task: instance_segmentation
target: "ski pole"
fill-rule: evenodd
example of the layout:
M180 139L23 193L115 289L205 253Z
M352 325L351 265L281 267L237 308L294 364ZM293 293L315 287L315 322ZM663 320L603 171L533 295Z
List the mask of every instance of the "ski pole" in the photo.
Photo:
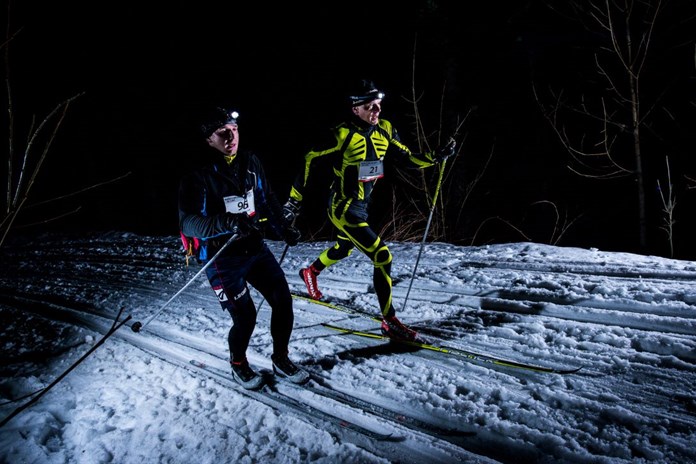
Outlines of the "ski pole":
M429 230L434 212L442 181L447 159L444 159L440 165L438 180L431 207L426 227L417 257L413 270L406 296L404 300L402 310L406 308L406 306L419 262L423 249Z
M206 264L175 294L165 303L144 323L137 321L132 324L131 328L133 332L138 332L158 316L159 313L191 284L208 268L227 246L239 237L239 234L233 234L228 240Z
M284 250L279 260L279 264L283 265L282 264L282 263L286 255L290 245L286 243Z

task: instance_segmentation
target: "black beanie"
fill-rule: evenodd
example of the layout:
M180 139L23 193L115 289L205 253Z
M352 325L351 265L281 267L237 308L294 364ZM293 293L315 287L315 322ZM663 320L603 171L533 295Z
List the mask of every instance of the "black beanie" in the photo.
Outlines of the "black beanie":
M237 111L225 109L220 107L212 107L205 111L200 120L200 130L202 135L207 138L219 128L227 124L237 124L237 119L239 115Z
M362 79L357 82L351 90L348 97L352 106L354 107L378 99L384 98L385 94L379 90L378 90L373 81L365 79Z

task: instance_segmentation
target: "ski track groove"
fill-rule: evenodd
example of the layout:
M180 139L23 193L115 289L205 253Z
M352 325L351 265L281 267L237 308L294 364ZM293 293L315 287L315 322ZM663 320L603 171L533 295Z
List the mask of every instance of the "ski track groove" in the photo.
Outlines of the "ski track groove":
M330 396L321 396L321 385L314 389L297 386L281 381L272 389L291 390L300 396L313 396L317 398L303 402L307 407L331 415L335 415L326 411L326 401L334 403L336 408L350 413L342 416L338 415L333 422L312 413L302 414L298 409L284 405L277 395L267 398L264 393L249 392L237 385L230 375L211 374L210 370L190 365L189 360L197 360L216 369L229 363L215 351L219 351L219 341L211 341L164 327L149 327L139 334L132 333L126 325L113 336L167 362L208 378L212 378L219 383L222 377L226 386L231 387L244 396L260 402L283 413L289 413L315 426L323 428L328 424L334 429L333 434L336 439L350 442L372 453L378 448L391 459L400 456L405 463L414 457L406 451L396 449L386 443L399 442L400 447L405 440L417 440L408 446L411 452L418 452L418 443L428 443L430 447L439 445L440 456L428 456L436 462L447 462L449 456L459 448L466 454L471 453L463 444L471 443L470 430L440 435L427 430L427 426L447 428L443 425L427 424L417 417L404 416L403 420L390 418L392 411L360 397L336 390L336 396L345 395L347 401L343 404ZM105 311L84 312L84 308L69 307L34 299L15 297L13 301L15 309L26 311L56 321L66 323L104 334L113 323L113 315ZM342 417L361 427L373 430L379 428L391 431L392 439L384 440L383 444L375 442L375 438L348 424L339 425ZM260 371L264 376L272 376L267 368ZM313 368L313 377L323 380Z
M641 370L652 371L661 363L693 373L696 360L696 314L668 307L643 306L640 302L618 300L548 301L542 296L506 288L443 287L438 282L428 281L412 286L408 301L421 304L456 305L470 308L453 314L451 319L416 319L413 324L425 327L434 323L445 336L449 324L452 334L471 333L471 340L465 340L467 350L496 353L514 360L509 354L521 354L524 360L532 360L534 348L518 346L523 330L511 336L505 332L487 335L484 340L475 341L477 328L489 323L505 326L533 322L561 331L564 320L607 327L611 330L650 332L684 338L684 353L663 353L658 346L634 346L635 356L630 361L630 371L623 372L617 367L593 366L601 360L599 355L589 354L582 372L572 375L599 377L597 382L579 382L574 394L599 411L608 397L613 397L617 408L638 415L624 400L641 403L665 423L677 424L686 431L693 429L693 419L675 407L671 410L664 410L664 397L655 389L613 394L620 374L630 373L639 387ZM68 243L70 251L79 250L79 255L64 252L55 244L25 247L32 252L28 261L10 260L11 276L33 276L31 287L19 292L9 279L0 279L0 301L24 311L37 311L37 307L60 308L77 316L56 318L59 311L45 311L42 316L100 331L109 326L117 311L118 303L109 300L109 293L127 291L144 304L139 308L131 308L143 321L195 274L195 268L181 267L182 254L172 251L178 244L170 238L163 238L161 255L134 255L126 252L132 248L125 245L122 257L112 258L113 250L99 251L114 244L108 239L104 242L88 240ZM577 266L571 268L551 265L463 262L455 266L476 268L483 273L488 268L498 270L532 269L541 276L552 274L586 276L589 283L601 284L601 278L619 279L629 285L652 285L666 289L665 294L679 296L679 286L696 280L696 273L647 272L634 276L609 267L601 276ZM324 273L320 281L324 294L339 295L336 300L363 306L364 294L371 291L371 281L337 274ZM219 360L220 340L211 340L154 324L146 329L170 343ZM217 302L202 276L199 283L191 286L178 297L212 309L217 309ZM366 320L338 313L328 309L310 311L325 322L340 320L361 323L364 330ZM467 367L467 362L428 353L429 361L441 368L453 371ZM431 434L429 439L446 441L442 455L451 451L450 445L474 452L485 445L456 440L450 442ZM394 294L399 304L405 298L410 277L409 273L395 277ZM292 290L305 289L296 272L297 263L285 262L284 267ZM428 434L417 428L394 422L389 427L424 439ZM50 295L52 285L70 285L72 301ZM554 345L554 359L546 359L545 364L567 362L563 345ZM44 275L32 273L32 257L38 267L45 261L57 265ZM179 268L176 281L162 282L159 278L159 271ZM487 367L498 375L512 375L524 378L538 378L538 373L525 374ZM117 273L101 279L101 267L104 263L120 265ZM580 341L602 344L601 357L610 356L614 348L609 341ZM352 434L350 439L374 453L374 443ZM685 409L694 412L693 398L687 392L683 397L672 400L686 404ZM420 270L441 268L442 261L424 259ZM142 349L133 338L146 336L133 334L125 327L129 335L122 338ZM84 321L91 315L108 321L101 325ZM489 448L499 446L494 437L486 436ZM360 401L373 402L360 392L352 392ZM366 343L345 341L343 347L362 346ZM23 248L10 251L10 255L22 256ZM306 327L296 328L293 336L301 336ZM383 447L384 456L390 456L393 448ZM408 317L418 313L409 303ZM316 366L307 365L313 375L317 375ZM541 385L537 394L543 398L546 393ZM571 385L577 380L570 376L564 381ZM563 398L544 398L543 400L563 402ZM366 296L376 304L376 296L371 294ZM305 305L296 305L302 311L308 311ZM356 414L370 414L358 408ZM316 323L306 329L316 330ZM95 293L106 297L94 298ZM337 337L325 332L326 337Z
M520 293L516 294L511 290L495 289L491 290L482 295L480 291L469 291L465 289L455 292L422 285L413 287L409 296L410 306L415 302L430 305L434 304L463 306L476 309L549 317L574 321L610 325L620 324L625 327L685 335L692 335L696 333L696 313L687 309L682 310L668 307L662 307L635 301L606 301L585 299L576 301L550 300L543 297ZM347 284L342 280L331 280L327 277L322 280L322 288L344 292L354 292L354 285ZM406 296L405 289L395 286L393 292L398 305ZM304 284L299 279L287 278L294 290L304 291ZM356 304L352 298L342 300L348 304Z
M463 288L455 292L439 288L435 285L414 285L409 296L411 301L430 304L454 304L484 311L493 311L538 317L542 320L560 319L612 326L619 324L623 327L683 335L693 335L696 331L696 314L667 309L661 315L659 309L650 304L651 316L658 313L664 321L651 317L643 321L640 316L649 309L630 308L628 303L585 301L583 305L571 306L578 303L545 301L541 298L530 299L528 294L525 299L518 299L510 293L503 298L490 295L504 294L505 290L495 289L480 297L481 290ZM132 274L125 269L117 275L120 285L113 290L128 290L143 301L143 307L128 308L140 314L153 313L159 308L151 306L151 301L164 298L185 283L196 273L183 266L177 282L162 282L157 280L157 271L161 269L172 269L178 265L164 250L161 256L154 259L151 252L146 259L136 260L141 279L134 279ZM103 242L86 239L78 242L68 242L71 250L75 247L82 250L78 261L73 255L49 244L36 249L27 247L37 259L45 260L48 255L57 262L63 261L67 264L59 272L65 280L64 270L77 269L81 272L69 272L71 285L81 282L85 284L94 283L99 275L88 272L90 267L94 267L96 272L103 262L128 262L132 259L124 250L124 259L111 260L113 246L109 241ZM352 304L355 298L371 286L365 280L342 276L337 280L329 275L322 275L322 284L328 293L349 292L348 304ZM214 295L203 293L196 287L205 286L205 277L200 277L198 283L191 286L178 297L207 306L215 303ZM284 266L291 287L303 290L303 285L296 273ZM32 274L31 266L21 265L13 271L13 275ZM405 297L406 290L398 285L393 289L396 298ZM682 332L669 332L668 327L682 327ZM153 284L143 284L151 274ZM79 298L80 287L76 286L75 297ZM115 276L109 275L110 286ZM24 250L20 248L13 252L19 254ZM417 320L415 324L422 324L427 321ZM500 269L500 265L492 265L495 269ZM45 285L57 284L54 280ZM423 260L422 264L428 264L429 260ZM108 289L103 289L105 294L109 293ZM131 248L123 246L125 251ZM90 300L85 298L87 305Z

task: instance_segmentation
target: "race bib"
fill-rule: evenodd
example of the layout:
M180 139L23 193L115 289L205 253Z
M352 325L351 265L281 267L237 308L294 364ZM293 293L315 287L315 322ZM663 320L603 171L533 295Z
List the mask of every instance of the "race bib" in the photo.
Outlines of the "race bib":
M360 163L359 172L359 182L367 182L381 178L384 176L384 169L383 162L381 159L374 161L364 161Z
M233 214L241 214L245 213L249 216L253 216L255 213L255 206L253 190L252 188L243 196L229 196L224 198L225 206L226 211Z

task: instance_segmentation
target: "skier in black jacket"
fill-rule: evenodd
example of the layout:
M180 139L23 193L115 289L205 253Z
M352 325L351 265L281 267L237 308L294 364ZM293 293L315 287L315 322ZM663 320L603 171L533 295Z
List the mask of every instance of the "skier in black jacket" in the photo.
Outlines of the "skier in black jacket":
M248 288L248 283L259 291L271 308L271 333L273 341L273 367L275 374L300 384L308 379L308 374L296 366L288 357L288 347L294 321L292 299L284 272L264 241L261 225L264 221L291 246L296 245L301 235L284 217L282 209L269 184L259 159L252 153L239 151L238 113L215 107L204 119L200 128L209 146L221 155L211 164L183 177L179 189L179 223L182 235L191 239L197 244L195 254L200 263L206 263L222 250L213 263L206 268L207 277L222 307L230 313L233 323L228 336L233 377L247 389L256 389L263 385L263 379L250 367L246 357L247 348L256 323L256 309Z

